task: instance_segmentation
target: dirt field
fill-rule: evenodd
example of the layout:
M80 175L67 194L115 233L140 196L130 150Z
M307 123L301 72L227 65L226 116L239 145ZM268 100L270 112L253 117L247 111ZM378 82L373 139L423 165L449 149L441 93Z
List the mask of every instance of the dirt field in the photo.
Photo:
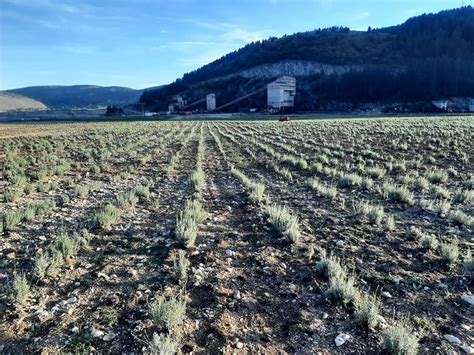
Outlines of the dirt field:
M0 125L0 162L2 166L0 216L0 353L53 352L149 353L302 354L362 353L472 353L474 346L473 245L474 214L473 117L281 122L137 122L129 123Z

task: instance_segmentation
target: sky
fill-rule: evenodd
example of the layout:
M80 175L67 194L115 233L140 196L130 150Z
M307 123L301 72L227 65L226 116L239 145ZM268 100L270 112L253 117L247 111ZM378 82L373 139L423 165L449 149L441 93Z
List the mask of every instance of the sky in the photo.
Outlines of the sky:
M89 84L108 86L124 86L139 89L170 83L177 78L253 41L331 26L345 26L355 30L366 30L368 26L375 28L399 24L413 16L462 6L463 0L0 0L0 90L39 85L66 85ZM474 0L464 0L464 5L474 5Z

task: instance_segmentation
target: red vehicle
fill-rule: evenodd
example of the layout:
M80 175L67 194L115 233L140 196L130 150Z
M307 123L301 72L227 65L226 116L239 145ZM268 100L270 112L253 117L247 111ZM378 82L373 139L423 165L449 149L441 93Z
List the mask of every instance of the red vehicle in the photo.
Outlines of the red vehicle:
M287 122L291 119L287 116L279 118L279 121L282 122Z

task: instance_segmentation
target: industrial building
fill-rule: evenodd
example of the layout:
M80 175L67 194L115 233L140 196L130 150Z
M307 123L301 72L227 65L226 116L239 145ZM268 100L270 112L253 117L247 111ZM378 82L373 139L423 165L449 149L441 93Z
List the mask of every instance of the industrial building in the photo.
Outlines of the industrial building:
M206 108L208 112L211 112L215 110L216 108L216 98L215 94L208 94L206 97Z
M294 100L296 93L296 78L288 76L284 76L279 78L273 82L267 85L267 104L269 108L278 110L282 110L294 107Z
M168 107L168 111L171 113L177 111L182 111L182 109L186 106L187 100L182 97L183 96L177 95L172 98L172 102L170 103Z
M267 92L267 108L273 111L282 111L294 108L294 100L296 93L296 78L288 76L283 76L260 88L219 106L217 108L216 100L216 96L214 93L208 94L205 97L188 104L186 100L183 96L177 95L172 98L172 101L169 105L169 113L181 112L189 110L205 103L207 112L218 112L236 105L244 101Z

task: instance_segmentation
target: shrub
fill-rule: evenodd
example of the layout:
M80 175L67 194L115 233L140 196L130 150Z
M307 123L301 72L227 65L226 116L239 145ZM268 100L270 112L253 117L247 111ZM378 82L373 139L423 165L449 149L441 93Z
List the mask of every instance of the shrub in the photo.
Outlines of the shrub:
M252 203L260 203L264 200L265 196L264 195L265 189L265 185L261 183L256 183L252 182L250 186L250 191L249 198Z
M36 209L34 205L30 204L28 204L23 211L23 213L22 220L27 221L32 221L36 215Z
M196 191L201 191L204 189L205 185L205 175L203 170L199 168L192 173L190 180L193 186Z
M144 185L140 184L136 186L133 191L139 197L144 199L148 199L150 195L149 185Z
M279 233L286 237L294 243L298 243L300 237L299 222L298 217L293 215L286 207L281 207L276 205L272 205L267 208L267 213L269 217L270 222L277 231Z
M79 237L75 236L70 236L64 233L62 233L55 238L53 244L53 250L60 252L64 260L65 260L76 255L80 248L81 242Z
M69 202L70 204L70 199L69 195L65 194L63 194L59 196L59 202L61 206L64 206L68 204Z
M4 230L9 231L10 231L16 226L21 223L21 222L23 218L23 213L19 211L12 211L10 212L6 212L3 219L3 226Z
M307 182L308 186L309 186L317 192L319 196L322 196L328 198L332 200L337 196L337 190L335 186L331 186L327 187L322 184L321 183L318 179L309 179Z
M471 249L468 249L468 250L464 259L463 263L464 269L468 275L471 280L473 280L474 278L474 262Z
M470 203L474 201L474 190L457 190L454 196L453 201L456 203Z
M362 182L362 177L356 174L346 174L348 175L343 175L339 180L339 185L343 187L358 186L360 186Z
M406 187L402 186L397 186L391 183L384 183L382 189L382 193L384 197L392 201L397 202L409 203L413 203L414 198L413 195Z
M177 262L175 259L174 266L175 272L178 279L184 282L187 278L187 271L190 265L190 261L188 260L186 256L186 252L180 249L178 253L178 257Z
M372 189L373 185L374 184L372 179L370 178L363 178L361 184L361 185L364 189L368 190Z
M359 293L355 285L355 277L343 274L337 274L329 277L329 287L327 291L326 290L326 295L333 303L338 304L346 305L350 302L355 300Z
M27 301L30 294L30 287L26 278L24 274L14 274L13 278L12 291L12 296L14 301L21 305L25 305Z
M187 213L180 212L176 219L176 230L175 232L178 240L182 241L187 248L194 247L197 235L197 225L196 220L192 218Z
M432 185L431 190L434 195L435 198L444 199L448 200L451 196L451 193L446 189L440 186L438 186Z
M41 255L35 259L34 266L34 270L36 277L40 280L44 279L47 273L47 271L49 264L49 259L47 255L43 254Z
M134 192L135 191L129 191L127 192L119 193L116 197L114 203L115 206L122 210L132 207L138 202L138 198Z
M106 228L117 222L120 217L120 210L116 207L113 205L109 203L104 207L97 212L94 217L95 225L101 228Z
M392 170L397 173L405 172L407 170L406 166L406 162L404 161L400 161L395 163L392 165Z
M43 280L45 277L54 275L61 264L63 260L63 256L61 252L57 250L53 250L53 254L51 256L47 253L41 255L35 259L34 270L36 276L39 280Z
M358 323L370 329L374 329L377 325L380 312L380 307L381 303L378 298L369 294L364 294L356 298L355 303L355 318Z
M370 177L376 179L381 177L385 175L386 174L386 170L384 168L380 167L369 167L365 169L365 173Z
M422 200L420 203L422 207L429 211L435 212L436 213L441 216L445 216L451 207L451 206L450 202L446 200Z
M421 192L425 192L429 190L431 185L429 181L425 178L421 176L418 177L414 179L414 186L416 190Z
M203 208L201 203L199 200L195 199L194 200L190 200L186 201L185 205L184 212L186 216L192 219L198 224L202 223L206 218L207 214Z
M159 327L166 327L170 332L176 327L182 324L185 318L186 308L186 302L185 297L181 294L171 297L168 300L163 296L158 297L152 304L150 308L151 315L155 323Z
M430 234L426 234L422 233L422 234L420 237L419 242L422 247L426 249L434 250L438 247L439 243L438 240L435 235Z
M315 272L319 275L324 276L328 278L333 277L340 275L345 276L345 271L341 265L339 259L331 254L328 258L324 252L321 261L317 262L315 266Z
M23 192L22 190L12 189L7 189L4 193L4 201L7 202L15 202L19 198L22 196Z
M368 218L369 223L378 225L382 222L384 215L384 210L383 206L374 206L370 205L367 201L360 201L355 204L354 208L356 212L357 213L362 216Z
M33 185L32 185L28 183L29 184L27 184L23 187L23 191L25 195L30 195L33 191Z
M449 214L449 218L454 224L462 226L462 225L469 226L473 225L474 219L474 218L470 216L459 210L455 210L457 211L451 211Z
M391 354L404 355L416 355L418 351L418 337L411 326L409 326L407 319L403 319L383 330L381 335L382 339L382 346L384 350Z
M395 219L393 215L388 215L385 220L385 229L389 231L394 231L396 228L396 224Z
M81 198L83 198L89 195L90 191L89 186L87 185L79 185L75 187L74 191L77 196Z
M36 216L41 217L42 217L51 213L55 207L56 206L54 201L47 200L43 200L35 203L33 205L35 209Z
M459 249L457 241L456 240L449 243L441 243L439 246L439 251L440 255L444 260L448 261L450 265L454 265L457 261L459 257Z
M149 350L151 355L174 355L178 353L180 346L180 339L175 337L172 335L167 335L161 334L159 335L155 333L150 344Z
M293 181L293 177L290 171L286 168L280 168L276 165L274 165L273 168L274 171L278 174L284 177L290 181Z
M306 170L308 167L309 166L307 161L305 159L299 158L293 156L285 155L284 157L283 155L282 161L283 163L287 163L297 168L302 170Z
M449 177L447 172L442 170L431 170L426 173L426 178L432 183L445 183L447 182Z

